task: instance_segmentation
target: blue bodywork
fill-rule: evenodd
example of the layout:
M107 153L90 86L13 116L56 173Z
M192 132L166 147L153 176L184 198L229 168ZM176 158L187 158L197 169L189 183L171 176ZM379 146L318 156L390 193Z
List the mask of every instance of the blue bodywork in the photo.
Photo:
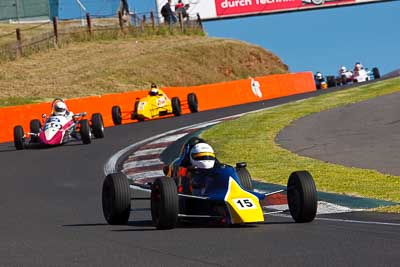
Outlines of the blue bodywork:
M193 190L192 194L195 195L207 197L212 200L224 200L226 194L228 189L229 183L229 179L232 178L240 185L241 183L235 168L229 165L217 163L215 167L211 170L201 171L197 172L196 170L192 171L192 175L191 179L193 186ZM265 198L266 195L255 192L246 190L241 185L242 189L251 193L256 196L261 200ZM198 190L197 191L196 187L203 188Z

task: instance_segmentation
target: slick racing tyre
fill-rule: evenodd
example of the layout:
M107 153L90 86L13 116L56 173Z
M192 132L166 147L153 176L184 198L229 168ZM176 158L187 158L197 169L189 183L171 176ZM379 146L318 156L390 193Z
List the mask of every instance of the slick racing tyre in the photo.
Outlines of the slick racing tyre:
M114 125L120 125L122 123L122 119L121 108L118 106L113 106L112 109L112 118Z
M198 112L198 102L197 97L195 93L190 93L189 95L188 93L187 99L189 107L189 108L192 114L193 113Z
M24 144L25 139L24 135L24 131L22 127L22 126L18 126L20 125L14 127L14 143L15 147L17 150L21 150L24 149L25 143Z
M372 71L374 78L375 79L379 79L381 77L379 69L376 67L375 66L372 70Z
M179 210L177 189L175 181L171 178L164 177L162 178L157 178L152 185L151 190L151 209L152 219L154 226L158 229L171 229L175 227L177 223L178 219L178 210Z
M99 113L94 113L91 118L92 126L92 131L95 138L104 138L104 127L102 115Z
M335 87L337 85L336 82L335 76L327 76L327 84L328 88Z
M288 205L292 218L298 223L302 223L309 222L313 221L316 215L317 209L317 193L315 184L313 178L309 172L305 171L296 171L291 174L288 181L287 190Z
M34 119L30 121L30 132L35 134L39 134L40 130L42 126L40 120L36 119ZM39 137L37 136L31 136L31 142L39 142Z
M30 121L30 132L33 133L37 134L39 133L42 126L41 127L41 123L40 120L36 119L34 119Z
M240 166L240 164L239 162L236 166L236 172L239 178L241 186L245 189L251 191L253 190L253 188L251 176L249 172L246 167L247 166Z
M137 100L136 100L134 104L133 112L131 114L131 119L133 120L138 119L138 114L137 116L139 102L141 101Z
M91 132L88 120L85 119L80 121L80 131L81 139L84 145L85 144L90 144L91 142Z
M131 206L131 202L129 185L127 177L122 173L113 173L108 175L107 175L103 183L102 194L102 203L103 213L104 217L109 224L114 225L122 225L127 224L130 214Z
M173 113L176 116L180 116L181 114L181 105L180 101L178 97L173 97L171 101Z

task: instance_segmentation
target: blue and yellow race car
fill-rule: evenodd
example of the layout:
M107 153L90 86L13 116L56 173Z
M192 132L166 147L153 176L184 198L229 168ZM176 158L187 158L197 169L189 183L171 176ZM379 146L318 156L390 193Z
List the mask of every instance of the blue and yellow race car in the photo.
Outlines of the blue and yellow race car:
M103 184L102 200L104 217L109 224L124 224L128 222L131 210L131 201L145 199L131 197L131 188L149 192L149 197L153 224L158 229L170 229L176 227L179 221L203 222L225 225L231 225L264 222L264 216L269 214L286 211L277 211L265 212L262 204L266 197L286 192L288 205L291 216L297 222L301 223L313 221L316 215L317 207L317 193L314 181L310 173L306 171L296 171L290 175L286 189L273 192L266 194L253 191L251 176L246 167L246 163L237 163L235 167L217 161L212 169L201 170L191 167L188 160L190 148L201 139L193 138L184 144L178 158L164 168L165 177L155 179L152 183L142 184L129 181L123 173L116 173L107 175Z

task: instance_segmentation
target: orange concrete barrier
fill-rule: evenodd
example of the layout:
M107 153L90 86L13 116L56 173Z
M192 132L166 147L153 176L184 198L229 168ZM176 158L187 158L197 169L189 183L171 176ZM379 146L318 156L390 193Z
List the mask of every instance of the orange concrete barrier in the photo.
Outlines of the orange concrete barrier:
M188 93L194 92L197 96L199 104L199 111L207 110L270 99L303 93L316 91L312 72L304 72L302 73L280 74L235 81L213 84L189 87L175 87L163 88L164 92L171 98L175 96L179 97L184 103ZM69 99L65 101L69 109L75 113L86 111L88 114L87 118L90 119L91 114L100 112L103 116L105 127L113 125L111 113L112 106L117 105L121 106L122 112L127 111L132 111L134 102L137 97L142 97L146 95L148 91L134 91L117 94L111 94L74 99ZM47 103L33 104L18 106L6 107L0 109L0 142L13 141L13 129L15 125L22 125L25 131L29 131L29 124L31 119L40 119L43 113L49 114L51 110L51 102ZM183 113L189 113L188 109L183 107ZM125 124L133 121L124 121Z

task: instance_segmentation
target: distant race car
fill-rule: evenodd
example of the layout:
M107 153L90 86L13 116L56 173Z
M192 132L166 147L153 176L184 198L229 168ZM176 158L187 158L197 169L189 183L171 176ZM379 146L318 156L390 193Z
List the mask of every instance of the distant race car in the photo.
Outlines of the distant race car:
M324 76L319 72L318 72L314 75L314 79L316 87L317 90L324 89L328 88L328 86Z
M205 171L185 166L190 148L193 143L193 138L183 145L180 157L164 168L165 177L157 178L152 182L144 184L128 180L124 173L115 173L107 175L103 183L102 196L103 215L109 224L127 224L131 210L131 200L150 200L151 212L153 224L158 229L170 229L176 227L179 221L186 221L208 223L223 225L231 225L264 222L264 215L289 211L294 220L299 223L310 222L315 219L317 208L317 192L313 178L308 171L296 171L290 175L286 189L266 194L253 191L252 180L245 163L237 163L235 168L217 161L212 169ZM289 210L285 211L275 211L265 212L261 203L266 197L283 192L287 193ZM151 197L145 198L132 196L131 188L149 192ZM182 173L191 172L185 184L178 183Z
M359 70L349 71L348 71L341 73L336 77L332 75L333 76L327 76L327 83L328 87L332 87L345 85L351 83L359 83L373 80L381 78L379 69L376 67L372 68L372 72L368 68L360 67Z
M92 133L95 138L104 138L104 129L102 115L98 113L93 114L90 121L82 118L86 115L86 111L82 113L74 114L72 116L56 115L47 116L46 114L42 114L42 122L38 119L30 120L30 132L24 133L23 127L19 125L14 127L14 144L17 150L21 150L28 147L26 145L35 144L49 146L61 145L73 140L78 140L83 142L83 144L87 144L91 143ZM52 112L54 109L54 105L59 101L64 101L61 99L55 99L52 104Z
M368 68L362 68L358 70L353 72L353 75L352 80L354 83L358 83L376 79L379 79L380 77L380 73L378 68L374 67L371 72L370 70L369 72Z
M148 119L158 118L163 116L172 114L176 116L180 116L182 112L181 102L178 97L174 97L170 100L167 95L160 90L157 90L160 92L155 95L148 95L142 98L137 98L134 103L133 107L133 111L126 112L122 112L120 106L117 105L112 107L112 118L115 125L121 124L123 119L129 119L141 121ZM183 102L182 104L187 104L189 108L192 113L198 112L198 102L197 97L195 93L191 93L187 95L187 101ZM128 117L124 116L123 113L128 114Z

